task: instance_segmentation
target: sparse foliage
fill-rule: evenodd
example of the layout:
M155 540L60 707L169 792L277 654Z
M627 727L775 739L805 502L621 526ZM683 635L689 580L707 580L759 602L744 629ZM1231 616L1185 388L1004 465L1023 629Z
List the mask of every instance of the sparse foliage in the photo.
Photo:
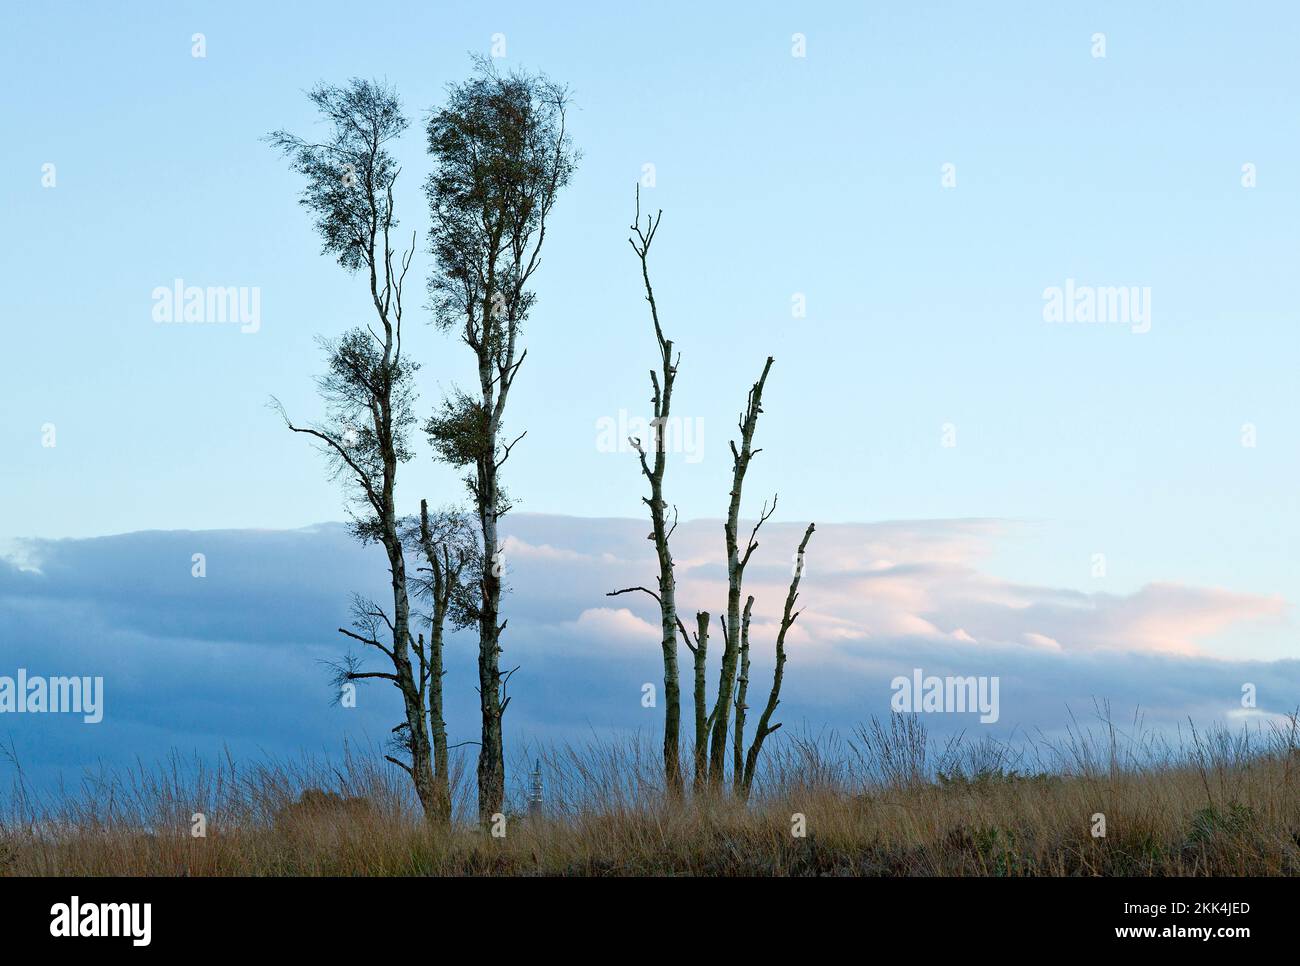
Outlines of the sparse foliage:
M414 239L397 261L391 238L395 224L393 192L399 169L387 146L407 125L395 93L377 83L354 79L343 87L320 85L308 95L329 127L329 140L316 144L279 130L267 138L307 180L300 202L313 213L325 253L334 254L342 268L365 276L374 310L374 324L349 330L340 339L324 342L329 366L317 385L326 404L326 418L314 426L296 426L278 401L272 401L291 431L312 437L328 457L333 475L346 480L353 511L352 531L362 541L382 544L388 559L391 587L391 612L371 601L356 599L353 609L354 629L339 632L384 656L391 670L366 670L360 658L349 654L336 667L336 683L386 679L401 693L405 714L393 731L393 742L406 753L404 758L386 756L409 774L428 817L443 815L431 766L429 731L425 700L429 672L423 642L412 637L406 559L395 500L398 465L410 459L414 364L402 356L403 284L414 253ZM417 669L411 661L413 651L420 662Z
M565 126L568 90L539 74L499 74L490 59L479 59L472 78L450 88L445 106L432 114L427 126L427 146L435 166L425 186L431 214L430 240L436 264L428 289L438 325L458 334L473 353L479 382L474 394L457 390L424 426L434 449L449 464L471 470L465 479L477 512L483 554L494 563L500 550L498 523L510 507L498 474L523 433L506 442L503 436L504 414L509 393L526 353L519 340L536 298L529 285L538 266L550 213L560 190L569 182L577 157ZM497 565L479 569L479 686L482 729L478 774L480 819L486 821L503 807L505 775L501 720L509 701L500 659L502 575Z

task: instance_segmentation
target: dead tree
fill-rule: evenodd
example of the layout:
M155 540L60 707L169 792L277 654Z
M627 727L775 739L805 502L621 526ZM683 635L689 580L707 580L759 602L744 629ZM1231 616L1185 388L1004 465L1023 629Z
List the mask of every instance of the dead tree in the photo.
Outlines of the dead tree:
M663 483L666 467L668 421L670 417L673 390L680 354L674 360L672 343L663 333L648 269L648 253L658 229L662 213L647 217L645 227L640 226L639 185L636 190L636 209L629 242L639 259L646 300L649 305L658 351L658 371L650 370L652 414L651 426L653 462L648 458L644 441L635 437L629 439L639 457L641 472L649 484L650 494L642 500L649 507L652 529L647 539L654 541L658 563L657 594L640 587L615 590L607 597L640 590L656 598L660 609L665 711L663 746L665 785L671 795L680 796L683 786L680 758L680 688L677 643L679 630L689 647L691 642L677 615L674 567L669 542L677 522L675 510L670 524L668 520L668 505L663 495Z
M738 793L741 787L744 764L744 742L750 662L749 631L754 598L751 594L746 601L741 618L739 671L734 702L735 714L733 737L733 789Z
M708 743L710 724L707 702L707 674L708 632L710 617L709 612L701 611L697 613L697 626L694 643L686 642L693 653L694 673L694 705L695 723L693 757L693 790L697 793L704 791L707 786L708 758Z
M389 562L392 611L362 600L354 606L355 630L339 629L342 634L384 655L391 670L368 671L351 655L336 667L340 684L378 678L392 683L403 697L404 719L394 730L409 759L386 756L409 774L427 815L435 815L436 807L422 680L418 680L410 655L419 644L411 637L407 571L395 500L397 468L411 457L408 440L412 414L414 363L402 357L403 282L414 253L415 238L396 264L390 236L397 225L392 194L399 169L387 145L407 127L395 92L375 83L354 79L343 87L320 85L308 95L331 128L325 143L311 143L282 130L267 138L307 180L300 202L314 214L325 252L334 255L345 271L363 273L374 310L373 322L325 343L329 371L317 381L327 407L327 419L308 428L294 425L278 401L272 400L291 431L313 437L330 460L334 476L346 479L352 498L352 532L362 541L382 544Z
M451 819L451 801L448 737L443 709L444 645L447 625L458 631L477 621L476 589L480 578L482 556L469 515L458 509L444 509L431 516L426 501L422 500L418 524L407 524L405 540L425 559L427 566L421 568L414 582L417 596L428 601L432 609L425 616L430 629L427 652L421 635L417 641L422 687L426 688L429 726L433 749L433 773L436 819L444 823Z
M710 719L712 731L709 753L709 782L715 789L720 788L724 779L726 746L741 643L741 594L745 569L757 545L757 532L776 509L775 498L769 510L766 503L742 554L738 540L739 518L744 480L751 461L761 450L751 447L758 417L762 410L762 391L773 362L769 356L760 376L749 392L746 409L739 418L740 447L733 440L730 445L733 458L733 478L727 517L724 527L727 556L728 588L727 614L723 625L724 643L716 701Z
M500 617L503 568L498 524L511 505L500 479L501 469L523 432L506 444L503 427L508 395L526 354L521 345L522 328L536 299L528 287L537 268L550 213L560 190L568 183L577 159L565 126L568 91L540 74L499 75L489 59L478 59L474 77L449 89L446 106L433 112L427 126L427 145L435 166L425 186L431 213L430 239L436 265L428 286L438 326L457 333L473 353L478 385L472 393L454 391L425 427L439 457L469 471L466 481L477 513L484 558L479 585L479 678L481 741L478 769L478 811L485 822L502 809L505 783L502 719L509 702L504 690L510 673L502 675L500 638L506 624Z
M793 574L776 640L773 680L767 703L759 719L754 738L745 757L742 777L737 780L737 791L742 800L748 799L752 786L759 756L765 739L781 727L781 723L771 724L771 718L780 702L780 694L786 660L785 643L787 632L799 615L794 609L798 596L798 588L803 573L806 548L816 526L810 522L797 549ZM743 745L743 722L739 709L744 697L739 701L736 727L737 774L741 774L738 752ZM749 606L754 599L750 597L746 607L744 649L746 656L744 663L747 672L748 637L747 633Z

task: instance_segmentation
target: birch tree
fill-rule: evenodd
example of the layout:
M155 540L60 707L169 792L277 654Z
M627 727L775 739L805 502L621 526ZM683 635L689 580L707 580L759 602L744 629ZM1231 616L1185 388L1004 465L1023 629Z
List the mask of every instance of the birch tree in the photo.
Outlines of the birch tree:
M660 323L648 266L648 256L662 216L661 209L653 218L647 214L644 229L641 223L638 185L636 191L636 208L629 242L639 260L646 301L649 306L658 352L658 370L650 370L652 417L650 422L652 457L647 457L646 442L633 436L629 441L638 454L641 471L649 486L650 495L641 499L649 507L652 529L647 538L654 542L658 564L657 593L641 586L612 591L607 597L640 591L654 597L660 608L665 710L663 746L665 783L670 795L681 795L683 785L680 758L680 686L677 643L679 630L689 647L691 642L677 614L674 568L669 542L678 522L675 507L671 524L668 519L668 505L663 494L667 452L666 439L674 386L680 354L674 359L672 341L666 338Z
M687 642L693 656L694 674L694 736L693 759L693 792L700 793L706 789L708 770L708 743L710 724L707 702L707 673L708 631L710 623L710 614L706 611L699 611L696 616L697 624L693 644Z
M500 473L523 432L506 441L504 417L509 394L526 354L521 342L523 326L536 300L529 286L538 267L549 217L559 192L570 180L577 158L566 128L567 89L536 73L498 74L490 59L478 59L473 77L449 89L446 106L433 112L427 126L427 145L435 167L425 186L431 213L430 239L436 266L428 287L438 326L457 333L472 353L478 381L472 392L453 391L424 428L439 455L452 465L469 469L466 483L474 503L484 556L479 583L479 680L481 740L478 768L478 811L483 822L502 809L505 782L502 719L510 700L505 691L510 672L501 673L501 636L507 624L501 617L503 565L498 523L511 507Z
M430 610L425 616L429 629L427 650L422 635L418 637L416 650L421 672L420 679L428 684L420 699L427 700L430 737L432 741L435 818L445 824L451 817L451 796L449 766L449 747L444 710L443 679L445 675L444 649L447 626L457 631L477 622L477 605L474 593L480 578L482 559L477 537L469 515L457 508L448 508L430 515L426 500L421 500L419 519L406 525L406 540L425 560L414 581L417 598L429 601Z
M755 600L750 594L741 608L745 570L758 546L758 532L776 510L777 498L765 504L742 549L740 538L740 515L745 478L753 458L762 451L752 446L762 405L762 393L774 360L769 356L739 418L740 442L732 441L732 485L724 529L728 576L728 601L721 619L723 644L716 697L710 711L707 690L710 613L697 611L695 632L689 634L678 613L676 584L670 540L678 522L675 506L670 523L664 489L667 432L680 355L663 332L649 270L649 252L660 225L662 210L642 221L638 189L630 244L640 263L642 281L658 349L657 368L650 371L652 417L650 455L643 439L630 438L650 493L641 500L650 510L651 531L647 538L654 542L658 566L657 589L636 586L610 591L607 597L639 592L654 598L660 610L665 704L663 759L666 788L674 798L684 791L680 759L680 688L677 643L678 633L692 654L694 729L692 789L698 794L722 789L725 781L727 744L730 739L732 790L741 799L749 796L764 740L781 726L770 722L779 701L784 672L786 634L798 615L793 611L804 553L814 527L810 524L798 551L798 565L776 641L776 664L770 694L749 749L745 748L750 678L750 631Z
M709 783L717 789L724 781L726 746L741 646L741 596L745 569L758 545L756 538L759 530L775 510L775 499L769 509L766 503L758 521L754 526L742 555L738 538L740 510L745 477L752 460L762 450L752 448L758 417L762 411L762 391L774 360L769 356L758 379L749 391L746 408L739 418L740 446L733 440L730 444L733 460L732 484L724 531L727 557L728 595L726 615L723 625L724 637L715 705L710 718L712 733L709 754Z
M727 615L722 619L723 645L715 704L706 719L703 714L708 614L700 611L694 649L696 658L697 788L706 787L702 775L703 743L699 734L701 719L709 729L707 784L714 790L721 790L725 780L727 742L730 729L733 793L743 800L749 797L763 744L782 725L770 723L780 700L786 660L785 642L788 631L799 615L795 609L807 546L815 527L810 523L796 552L796 562L775 644L775 666L769 695L748 751L745 746L750 678L751 628L755 598L749 594L741 607L746 568L758 546L758 533L777 509L778 497L774 495L769 505L766 501L742 548L740 541L740 511L745 479L752 460L761 450L753 446L758 418L762 411L762 393L774 359L768 357L761 374L749 392L746 408L738 420L740 443L730 442L733 461L732 486L724 530L728 572ZM729 711L734 708L734 725L729 722Z
M754 739L745 756L742 773L739 756L743 741L744 723L738 711L736 726L736 747L737 791L742 799L747 799L750 795L760 753L765 739L781 727L781 723L771 724L771 718L779 704L786 660L785 641L787 633L799 614L794 608L798 598L798 588L803 574L806 549L816 526L810 522L796 552L793 573L775 643L775 663L772 683L767 702L758 722ZM748 665L747 605L744 625L746 629L744 641L746 674ZM744 698L742 694L738 703L743 706ZM748 603L753 604L751 596Z
M354 627L339 632L386 658L382 670L368 670L360 659L350 655L338 668L339 684L375 679L389 681L401 694L405 716L394 732L406 758L386 757L408 773L427 816L438 814L424 698L427 669L421 644L411 637L407 570L396 505L397 468L413 456L409 446L416 365L402 354L403 284L414 253L415 240L398 256L391 239L396 226L393 190L400 171L388 146L407 126L395 92L374 82L354 79L344 86L320 85L308 94L327 125L327 140L310 142L280 129L266 138L307 181L299 202L313 214L325 254L333 255L344 270L363 277L374 312L370 324L323 343L328 359L328 371L317 382L328 411L324 420L311 426L295 425L277 399L272 401L291 431L311 437L328 459L334 477L344 480L350 495L351 531L362 543L380 543L387 556L391 594L391 608L358 598L353 607ZM413 650L419 657L419 669L412 662Z

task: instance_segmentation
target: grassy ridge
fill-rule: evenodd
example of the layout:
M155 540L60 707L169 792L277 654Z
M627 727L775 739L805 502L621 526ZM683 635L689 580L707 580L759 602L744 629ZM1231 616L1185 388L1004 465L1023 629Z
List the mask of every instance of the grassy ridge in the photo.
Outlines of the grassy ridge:
M794 737L772 747L754 800L747 807L724 795L700 795L679 804L664 800L652 740L551 751L540 758L547 798L540 812L507 812L503 838L460 821L450 830L429 830L420 818L402 779L377 753L345 751L340 761L210 765L174 758L163 767L88 775L78 789L39 799L27 790L15 760L15 782L0 819L0 875L1049 875L1300 875L1300 751L1296 719L1237 732L1190 733L1175 746L1138 728L1126 733L1105 720L1099 732L1072 728L1064 743L1032 742L1017 748L990 741L932 740L914 715L871 722L846 740L832 735ZM471 760L462 759L455 774L459 814L472 814ZM207 824L204 838L190 834L199 811ZM1106 835L1094 836L1098 815L1104 815ZM513 769L522 789L530 767Z

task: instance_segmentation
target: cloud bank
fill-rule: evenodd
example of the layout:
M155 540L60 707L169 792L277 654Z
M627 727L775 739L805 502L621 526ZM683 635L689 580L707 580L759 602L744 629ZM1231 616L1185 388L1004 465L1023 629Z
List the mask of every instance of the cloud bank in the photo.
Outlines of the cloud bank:
M400 714L396 694L382 685L366 686L355 710L332 705L325 662L345 653L349 595L356 591L381 600L386 579L381 551L357 546L338 523L292 531L155 531L84 540L27 541L0 561L0 673L104 676L104 721L91 727L69 716L0 714L0 739L10 739L37 781L67 780L96 763L150 762L174 748L208 754L227 748L237 756L338 750L343 740L382 741ZM928 674L998 676L1002 710L997 725L980 725L975 715L932 714L926 724L938 731L1053 732L1103 698L1123 717L1140 707L1151 726L1240 719L1242 685L1254 684L1258 706L1250 717L1284 714L1300 702L1300 661L1225 660L1207 655L1203 642L1226 635L1247 645L1255 629L1290 622L1289 606L1280 598L1163 583L1151 583L1128 595L1010 583L979 569L1006 529L995 520L956 520L820 526L810 544L779 716L791 728L849 728L868 717L889 714L890 680L920 667ZM506 519L507 618L503 664L516 666L507 729L511 743L568 741L657 729L662 711L642 706L643 685L661 685L656 608L647 595L604 596L612 589L653 583L655 568L646 522L520 514ZM767 695L775 635L802 525L768 523L747 575L747 592L754 594L752 694ZM684 521L673 536L682 613L709 610L716 638L727 592L720 521ZM454 742L477 737L472 636L463 632L449 641L447 708ZM207 577L192 577L192 554L205 554Z

